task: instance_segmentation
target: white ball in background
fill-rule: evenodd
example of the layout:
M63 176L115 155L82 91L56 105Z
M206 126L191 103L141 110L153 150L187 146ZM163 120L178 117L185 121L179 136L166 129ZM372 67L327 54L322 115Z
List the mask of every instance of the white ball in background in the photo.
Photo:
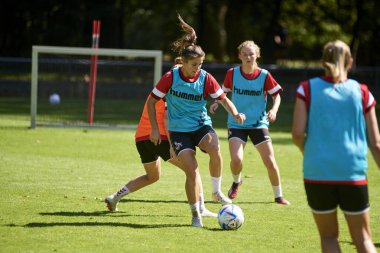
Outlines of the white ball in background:
M51 94L49 98L49 101L51 105L56 105L60 104L60 96L58 94L54 93L55 94Z

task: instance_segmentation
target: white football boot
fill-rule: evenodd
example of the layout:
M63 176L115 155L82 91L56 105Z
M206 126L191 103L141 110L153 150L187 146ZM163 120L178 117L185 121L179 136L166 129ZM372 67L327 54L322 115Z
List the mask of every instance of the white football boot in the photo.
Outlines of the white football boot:
M113 195L111 195L107 197L104 202L105 202L109 211L113 212L117 212L118 210L118 201L115 200Z
M220 191L218 192L212 193L212 200L215 202L219 202L223 205L232 204L232 200L227 197L221 192Z

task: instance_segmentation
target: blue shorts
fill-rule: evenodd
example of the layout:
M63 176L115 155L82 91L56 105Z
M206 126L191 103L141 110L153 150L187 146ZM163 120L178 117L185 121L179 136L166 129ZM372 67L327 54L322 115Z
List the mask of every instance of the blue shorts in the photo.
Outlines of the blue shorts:
M142 163L150 163L157 160L160 156L164 161L166 161L170 159L170 145L168 140L162 140L160 144L156 146L156 145L149 140L143 140L145 141L140 141L136 142L136 146L139 153L140 157Z
M201 141L207 134L212 133L216 135L215 131L212 127L208 125L204 125L199 129L195 131L191 132L170 132L170 136L173 148L177 156L182 151L188 149L190 149L196 152L196 146L198 146Z
M354 185L332 184L325 184L304 182L307 198L308 203L314 213L318 214L329 213L333 212L337 209L338 205L342 211L347 214L360 214L365 212L369 209L369 205L368 188L367 184L363 185Z
M269 134L269 130L267 128L253 129L243 129L229 128L228 131L228 139L233 138L238 138L242 140L242 141L246 143L249 137L252 142L255 146L263 142L270 141L271 141L271 138Z

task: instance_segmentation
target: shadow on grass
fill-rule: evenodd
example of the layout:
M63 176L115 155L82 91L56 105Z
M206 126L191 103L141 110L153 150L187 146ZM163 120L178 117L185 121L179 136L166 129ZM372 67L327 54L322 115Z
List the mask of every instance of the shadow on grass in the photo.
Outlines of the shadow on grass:
M349 244L353 246L355 246L355 244L351 241L341 241L342 244ZM374 242L375 249L376 248L380 248L380 242Z
M122 202L131 202L148 203L183 203L187 204L189 202L182 200L154 200L138 199L123 199L119 201Z
M25 125L26 126L14 125L0 125L0 130L12 130L12 131L17 130L21 130L23 131L32 129L29 127L31 126L27 126Z
M60 212L54 212L48 213L42 212L44 213L39 213L40 215L45 216L102 216L106 215L110 213L109 211L105 211L87 212L74 212L62 211Z
M102 227L106 226L115 227L126 227L140 229L160 228L177 227L191 227L191 225L179 224L135 224L131 223L111 222L45 222L47 223L41 222L32 222L34 223L29 223L24 225L20 225L20 226L13 224L9 224L5 226L13 227L36 228L52 227L61 226L66 226L83 227L87 226L91 227L95 227L99 226Z
M123 199L119 201L122 202L129 202L148 203L182 203L186 204L188 203L187 201L177 200L155 200L137 199ZM235 203L240 204L272 204L275 203L270 201L266 202L246 201L238 201ZM217 204L216 202L210 201L205 201L206 204Z
M103 216L107 216L111 215L113 217L137 217L141 216L146 217L184 217L180 215L173 215L161 214L163 215L157 214L125 214L125 212L120 211L114 212L106 211L86 212L77 212L61 211L59 212L48 212L38 213L42 216L56 216L77 217L82 217Z
M107 226L114 227L127 227L136 229L169 228L174 227L172 228L187 227L193 227L189 224L135 224L131 223L109 222L50 222L46 223L40 222L33 222L35 223L30 223L23 225L8 224L4 226L12 227L35 228L55 227L59 226L66 227L64 226L81 227L96 227L98 226L103 227ZM230 232L234 232L234 230L224 230L220 228L210 228L204 227L202 228L209 231Z

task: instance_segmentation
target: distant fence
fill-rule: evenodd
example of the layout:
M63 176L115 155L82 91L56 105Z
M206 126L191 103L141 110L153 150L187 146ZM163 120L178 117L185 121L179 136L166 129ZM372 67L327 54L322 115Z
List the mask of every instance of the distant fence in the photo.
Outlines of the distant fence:
M104 72L99 74L107 75L107 78L99 78L97 85L97 96L102 96L112 98L127 98L132 97L136 99L144 99L152 88L152 74L148 72L153 71L152 63L133 61L119 61L104 63L107 67ZM30 96L31 58L16 58L0 57L0 96L15 97L21 96L26 97ZM293 101L295 90L300 81L307 79L311 77L323 75L323 70L319 68L286 68L273 65L261 65L261 67L267 69L285 90L282 94L283 101ZM349 77L357 80L368 85L375 98L380 102L380 66L376 67L358 67L351 71ZM224 64L204 63L203 68L214 76L220 84L224 81L226 70L234 66L230 64ZM71 68L71 71L86 71L88 63L84 63L83 60L78 61L72 60L71 64L79 66ZM73 86L70 82L78 82L78 80L68 80L62 80L61 86L69 88ZM163 73L169 70L173 64L166 61L163 65ZM127 71L132 67L139 70L136 74L136 70L130 73ZM50 59L46 59L45 64L54 64ZM135 80L146 85L135 85ZM121 78L122 74L127 76L127 78ZM130 92L133 86L134 92ZM67 93L73 92L68 89ZM111 65L116 64L117 68ZM42 60L40 64L44 64ZM60 64L57 60L56 64Z

